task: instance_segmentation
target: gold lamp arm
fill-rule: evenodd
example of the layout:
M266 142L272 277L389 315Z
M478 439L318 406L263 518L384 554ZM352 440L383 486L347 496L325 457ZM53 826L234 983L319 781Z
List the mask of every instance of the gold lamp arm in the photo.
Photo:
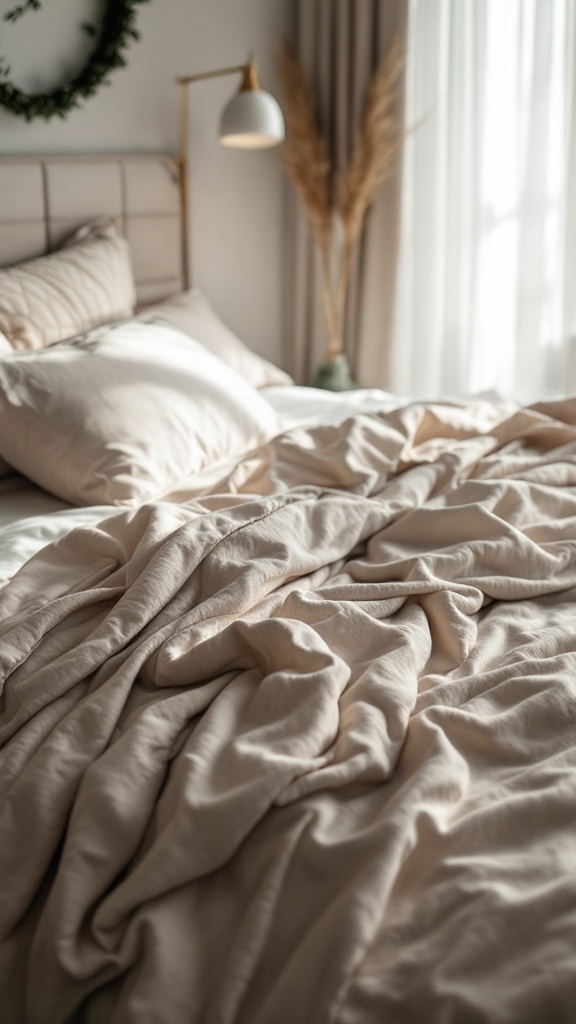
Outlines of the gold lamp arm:
M177 78L179 89L179 152L178 161L180 180L182 230L182 258L184 283L186 288L190 288L190 266L188 236L189 200L188 178L189 174L188 157L189 148L188 125L188 86L192 83L218 77L234 74L243 74L241 89L255 89L259 88L254 61L249 63Z
M189 76L181 76L176 80L181 84L189 84L194 82L235 73L242 73L252 65L246 64L201 73Z

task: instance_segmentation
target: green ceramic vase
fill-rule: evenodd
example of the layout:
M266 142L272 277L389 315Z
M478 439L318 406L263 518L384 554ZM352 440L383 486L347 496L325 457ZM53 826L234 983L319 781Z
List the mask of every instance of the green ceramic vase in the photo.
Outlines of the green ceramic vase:
M317 388L333 391L344 391L356 389L359 386L351 379L347 357L343 354L341 354L332 358L320 367L313 381L313 386Z

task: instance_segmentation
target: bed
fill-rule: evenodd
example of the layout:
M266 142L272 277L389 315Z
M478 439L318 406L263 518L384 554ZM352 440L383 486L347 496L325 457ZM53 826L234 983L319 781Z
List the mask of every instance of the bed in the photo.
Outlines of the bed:
M371 389L335 395L299 386L233 335L201 292L182 293L177 179L169 159L113 157L0 161L0 675L0 1007L5 1024L420 1024L573 1024L576 1019L576 622L576 402L569 398L525 408L486 398L416 401Z

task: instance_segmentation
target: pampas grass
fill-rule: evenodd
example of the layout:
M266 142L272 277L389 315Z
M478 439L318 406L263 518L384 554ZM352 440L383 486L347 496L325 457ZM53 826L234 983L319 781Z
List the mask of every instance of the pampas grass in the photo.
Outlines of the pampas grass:
M323 296L329 335L328 359L334 359L342 353L342 331L352 260L366 221L366 217L381 184L392 171L403 140L403 131L395 112L396 89L404 66L403 53L398 43L394 44L368 87L362 125L355 140L348 166L336 182L326 138L318 126L315 98L291 43L285 41L278 55L278 67L283 89L283 109L286 125L284 160L286 172L304 206L321 259ZM338 269L335 276L332 270L336 254ZM335 223L340 220L340 231Z
M286 172L305 208L314 238L319 250L321 259L324 303L331 342L338 332L336 312L331 283L331 247L333 196L332 191L332 170L327 143L318 126L312 92L291 44L285 41L278 55L278 66L284 93L283 111L286 129L286 141L283 151Z

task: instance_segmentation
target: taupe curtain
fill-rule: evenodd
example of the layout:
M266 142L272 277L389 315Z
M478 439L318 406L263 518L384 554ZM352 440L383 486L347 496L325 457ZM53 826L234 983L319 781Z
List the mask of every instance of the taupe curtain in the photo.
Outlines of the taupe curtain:
M317 97L320 123L330 142L333 159L337 168L347 165L354 137L361 121L367 85L395 38L405 39L408 0L297 0L297 52ZM399 224L399 176L398 172L385 182L371 211L353 271L346 312L345 347L355 379L364 386L386 387L389 380L390 343L394 313L394 296ZM289 227L286 255L286 364L298 383L309 384L326 354L327 336L321 293L319 263L304 212L294 196L289 195Z

